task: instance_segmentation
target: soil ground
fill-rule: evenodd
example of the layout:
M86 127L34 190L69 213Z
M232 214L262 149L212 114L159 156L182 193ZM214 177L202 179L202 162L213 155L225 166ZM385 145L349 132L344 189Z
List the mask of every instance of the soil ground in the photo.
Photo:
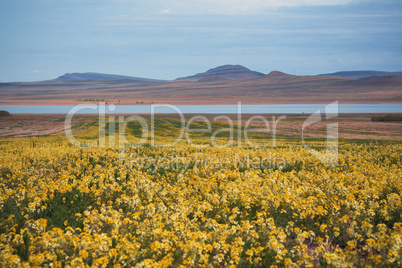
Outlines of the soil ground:
M341 114L333 119L315 123L305 128L304 133L304 137L316 137L325 138L328 124L338 123L339 138L356 139L402 139L402 122L372 122L370 118L376 114ZM44 136L48 135L55 136L64 135L65 123L66 114L17 114L10 117L0 117L0 138L10 138L27 137ZM303 126L310 115L306 115L286 114L282 115L274 114L260 114L269 122L269 130L272 135L274 123L276 121L276 131L277 135L296 137L302 137L302 130ZM255 114L242 114L240 119L236 114L225 115L236 124L240 122L244 125L249 121L249 126L261 126L261 129L266 129L266 125L262 120L255 117ZM95 119L99 116L95 114L78 114L73 117L72 123L75 124L85 121L90 121ZM179 118L178 114L157 114L154 118L169 119ZM216 117L223 115L204 114L205 118L213 122ZM185 119L188 120L195 116L195 114L184 114ZM139 115L145 119L150 119L151 115L147 114ZM222 118L217 121L227 121ZM80 132L86 130L81 128ZM278 120L281 115L282 120ZM120 115L113 114L116 117ZM254 120L250 120L253 116ZM125 116L130 116L126 113Z

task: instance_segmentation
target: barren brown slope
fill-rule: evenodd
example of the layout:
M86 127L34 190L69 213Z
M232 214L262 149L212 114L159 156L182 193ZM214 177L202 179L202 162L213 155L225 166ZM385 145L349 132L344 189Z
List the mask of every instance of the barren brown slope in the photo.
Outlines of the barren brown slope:
M235 79L247 79L260 77L265 75L264 74L259 72L253 71L243 66L239 65L224 65L209 70L203 73L199 73L195 75L191 76L184 77L176 79L176 80L197 81L203 78L214 77L219 77Z
M0 106L15 105L74 105L80 103L96 102L102 99L110 103L116 103L129 105L134 104L148 104L152 103L177 104L235 104L240 100L243 104L328 103L337 100L341 103L402 103L402 77L366 79L358 79L330 76L295 76L278 73L271 74L262 77L250 79L206 79L199 82L186 81L152 82L120 80L105 81L83 81L0 84Z

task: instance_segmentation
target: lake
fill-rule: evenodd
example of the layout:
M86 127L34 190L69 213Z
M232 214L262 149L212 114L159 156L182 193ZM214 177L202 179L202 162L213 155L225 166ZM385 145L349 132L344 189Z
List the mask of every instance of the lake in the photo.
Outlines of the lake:
M314 113L320 109L323 113L326 104L279 104L277 105L191 105L163 106L153 105L153 107L150 105L106 105L105 108L106 113L129 113L133 114L144 113L179 113L177 112L200 114L204 113L209 114L236 114L239 110L242 113L254 113L291 114ZM402 113L402 104L339 104L338 109L339 113ZM0 110L6 110L11 113L32 113L36 114L47 113L67 113L75 106L2 106ZM76 109L76 113L98 113L100 108L96 105L86 105L88 108L81 107Z

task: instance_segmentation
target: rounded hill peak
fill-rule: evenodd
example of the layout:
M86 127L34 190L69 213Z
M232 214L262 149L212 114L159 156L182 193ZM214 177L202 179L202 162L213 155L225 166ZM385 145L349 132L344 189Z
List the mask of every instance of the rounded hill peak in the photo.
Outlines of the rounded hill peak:
M203 73L199 73L195 75L186 77L179 78L176 80L182 80L197 81L205 77L221 77L235 79L247 79L260 77L265 75L264 74L254 71L251 70L241 65L224 65L209 70Z
M277 71L271 71L270 73L265 76L268 77L279 77L288 76L290 75L283 72Z

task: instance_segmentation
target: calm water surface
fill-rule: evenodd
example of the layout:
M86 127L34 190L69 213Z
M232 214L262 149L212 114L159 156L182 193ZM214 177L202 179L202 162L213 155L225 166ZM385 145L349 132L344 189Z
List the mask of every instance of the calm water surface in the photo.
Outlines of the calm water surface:
M240 105L194 105L160 106L156 105L152 107L151 105L119 105L113 106L105 105L105 113L149 113L153 112L158 113L177 113L181 111L183 113L192 113L199 114L203 113L218 114L235 114L239 112L244 113L269 113L280 114L291 113L295 114L308 113L313 113L320 109L324 112L326 104L283 104L279 105ZM340 104L338 107L340 113L402 113L402 104ZM32 113L36 114L43 113L68 113L75 106L3 106L0 110L6 110L12 113ZM95 105L94 106L86 105L75 109L75 113L99 113L99 107Z

